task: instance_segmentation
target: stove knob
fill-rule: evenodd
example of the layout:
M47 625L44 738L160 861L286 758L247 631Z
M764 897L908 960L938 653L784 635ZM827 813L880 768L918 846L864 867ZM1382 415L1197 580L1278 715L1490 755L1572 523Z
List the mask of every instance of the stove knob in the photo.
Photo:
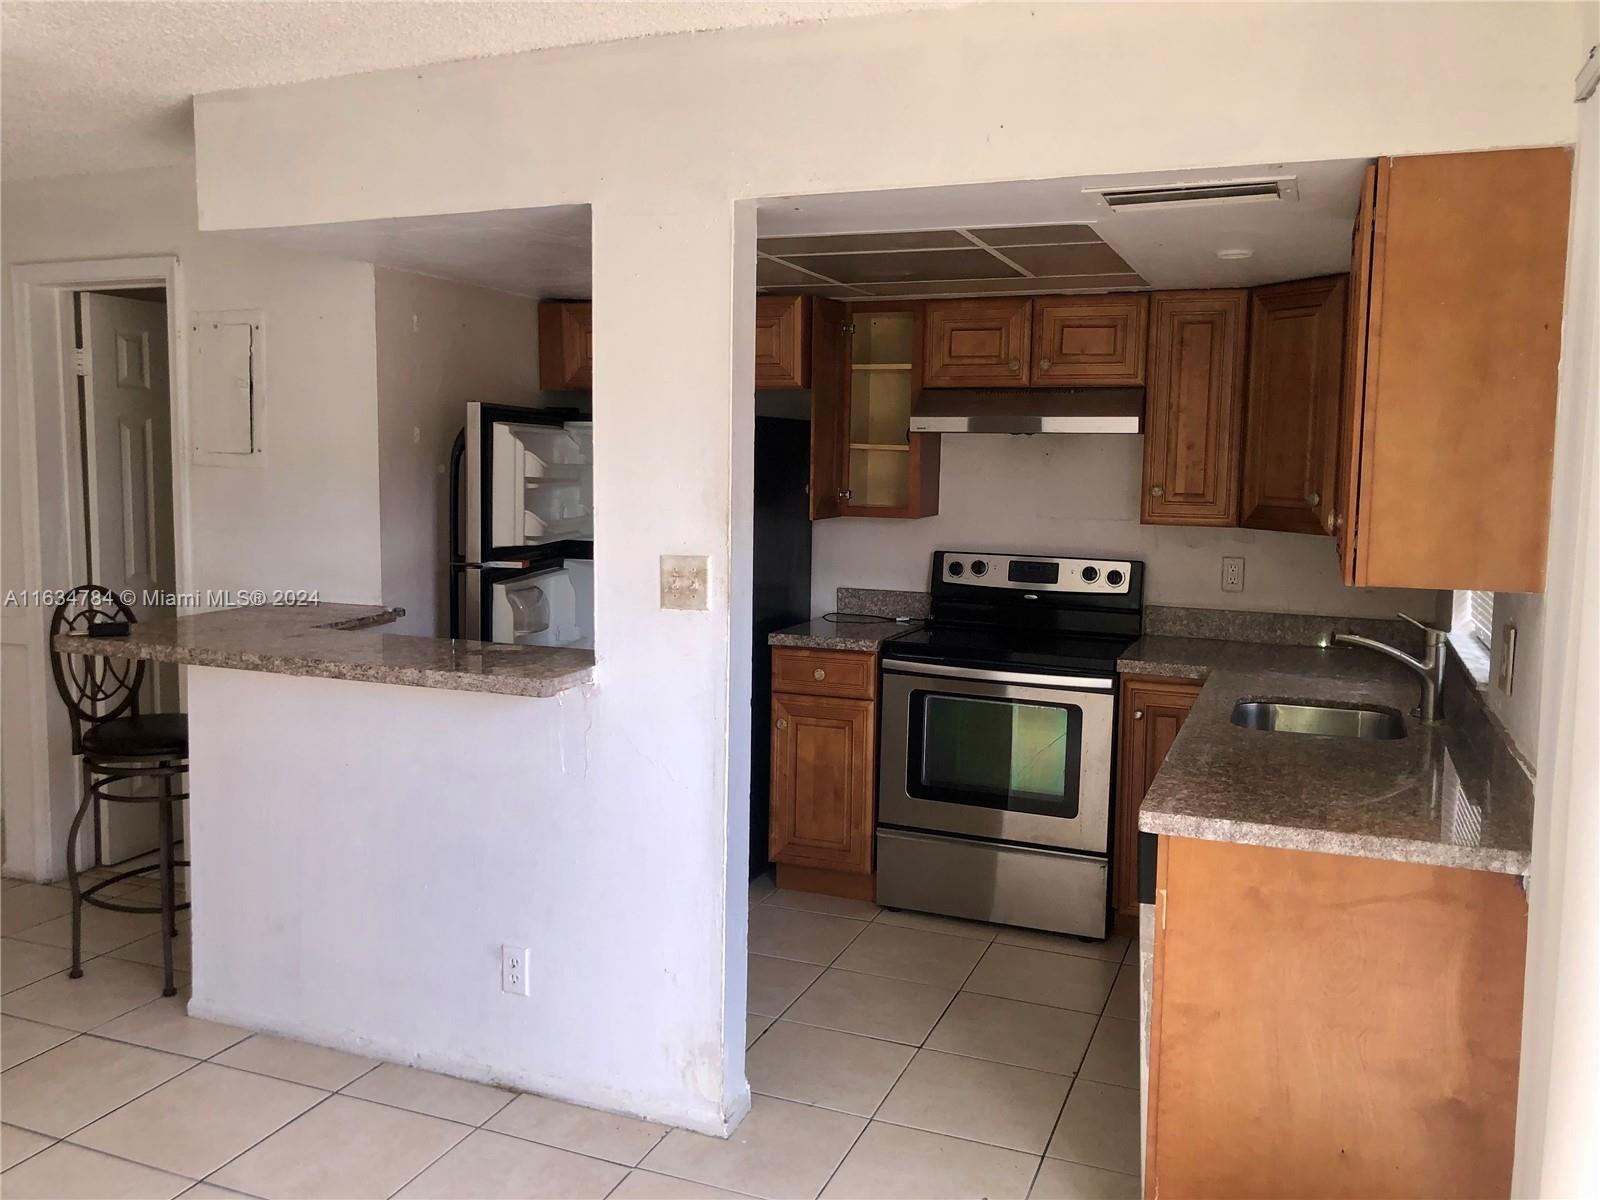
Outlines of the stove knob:
M970 568L972 574L976 577L980 577L986 574L989 565L983 560L973 560Z
M947 566L948 575L953 578L958 578L963 575L964 571L963 564L958 561L951 561Z
M1092 584L1099 578L1099 569L1090 565L1082 568L1081 573L1081 577L1084 582Z
M1125 580L1124 574L1121 570L1113 569L1106 573L1106 581L1110 587L1121 587Z

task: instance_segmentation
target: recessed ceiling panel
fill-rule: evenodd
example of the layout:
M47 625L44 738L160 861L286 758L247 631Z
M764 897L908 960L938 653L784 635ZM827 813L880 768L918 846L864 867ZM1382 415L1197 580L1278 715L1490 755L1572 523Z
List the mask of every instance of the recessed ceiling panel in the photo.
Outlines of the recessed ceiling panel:
M807 268L840 282L853 283L931 280L972 280L1017 277L1021 274L985 250L970 248L965 250L911 251L806 256L804 261Z
M1117 252L1101 242L1072 245L1042 246L1008 246L1002 253L1030 273L1036 275L1077 275L1127 272L1132 268Z
M782 285L770 287L757 287L760 293L786 294L804 294L836 299L864 299L867 293L859 289L840 284L814 282L806 285Z
M757 285L763 287L817 284L819 281L816 275L780 261L758 255L756 267Z
M1083 292L1094 293L1120 289L1149 288L1149 283L1135 272L1114 274L1035 278L1019 277L1005 280L937 281L867 284L861 285L861 291L876 297L915 297L960 296L984 294L1030 295L1041 294L1054 295Z
M903 250L964 248L972 244L957 230L924 230L790 237L760 238L757 246L761 252L781 257L831 253Z
M972 229L969 232L987 245L1001 248L1010 246L1096 242L1102 240L1093 225L1082 224L1066 225L1043 225Z

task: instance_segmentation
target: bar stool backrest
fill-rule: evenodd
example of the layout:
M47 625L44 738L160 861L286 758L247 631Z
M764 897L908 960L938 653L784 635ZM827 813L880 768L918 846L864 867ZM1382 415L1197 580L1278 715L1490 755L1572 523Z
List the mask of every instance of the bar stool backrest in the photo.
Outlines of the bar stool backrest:
M55 644L58 634L84 633L90 625L111 621L136 622L135 614L112 591L98 585L86 584L74 588L53 611L50 632L52 667L55 683L72 720L73 754L81 753L83 729L126 715L137 716L139 696L146 666L143 660L73 653L58 649Z

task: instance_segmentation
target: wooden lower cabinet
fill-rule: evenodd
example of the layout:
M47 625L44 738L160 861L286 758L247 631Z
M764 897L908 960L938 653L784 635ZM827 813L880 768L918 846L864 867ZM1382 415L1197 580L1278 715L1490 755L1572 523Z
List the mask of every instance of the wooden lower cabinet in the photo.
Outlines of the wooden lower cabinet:
M867 899L872 899L876 763L875 659L873 655L785 649L773 651L775 683L791 677L805 691L772 691L772 739L770 856L777 865L780 886ZM862 671L841 670L841 659L859 659ZM798 670L813 655L818 665L812 671ZM840 680L859 680L860 687L840 686ZM855 695L817 694L854 689Z
M1510 1194L1520 1046L1527 903L1516 876L1165 836L1159 850L1144 1183L1145 1196L1261 1198L1503 1197Z
M1138 886L1138 817L1140 804L1200 692L1201 682L1176 679L1127 677L1122 680L1119 709L1120 723L1112 888L1113 906L1120 929L1136 934L1139 909Z

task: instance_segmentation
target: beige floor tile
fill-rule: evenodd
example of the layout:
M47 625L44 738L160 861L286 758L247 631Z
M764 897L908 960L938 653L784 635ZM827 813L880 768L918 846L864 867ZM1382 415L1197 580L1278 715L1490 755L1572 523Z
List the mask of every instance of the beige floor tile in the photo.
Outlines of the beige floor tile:
M786 1019L810 1025L915 1045L921 1044L956 994L953 989L830 967L785 1014Z
M1140 1177L1063 1160L1047 1158L1043 1161L1028 1200L1141 1200Z
M610 1195L611 1200L741 1200L741 1194L646 1171L637 1169L631 1171Z
M749 900L751 904L762 902L776 890L775 884L772 874L768 872L752 879L749 884Z
M1081 1079L1074 1084L1046 1152L1047 1157L1064 1159L1126 1174L1137 1174L1140 1168L1139 1119L1139 1094L1137 1090Z
M162 966L162 937L158 931L110 951L110 956L121 960L145 963L149 965ZM191 939L184 927L180 926L179 936L173 940L173 953L175 969L188 972L192 970Z
M76 1032L11 1016L0 1016L0 1069L7 1070L76 1036Z
M985 923L940 915L902 910L882 909L875 923L969 938L987 943L993 940L999 927Z
M649 1170L771 1200L816 1196L867 1124L863 1118L757 1095L747 1116L727 1139L675 1129L639 1164Z
M780 888L776 890L763 901L768 905L866 921L871 921L881 910L872 902L817 893L803 892Z
M145 965L100 958L85 963L83 977L73 979L64 974L54 975L0 997L0 1012L82 1031L91 1029L161 996L162 976L160 971Z
M70 965L70 951L12 938L5 938L0 943L0 990L10 992L67 969Z
M622 1179L628 1168L486 1130L476 1130L436 1161L396 1195L429 1200L513 1200L517 1198L548 1198L552 1200L603 1200Z
M71 896L66 889L31 883L20 883L6 890L3 903L0 907L0 932L9 935L34 927L70 912Z
M481 1124L513 1100L513 1093L503 1089L392 1063L384 1063L344 1088L344 1094L474 1126Z
M985 951L985 943L973 939L875 923L834 962L838 968L948 988L959 988Z
M340 1089L372 1069L378 1061L337 1050L265 1034L257 1034L214 1057L217 1063L331 1091Z
M196 1179L205 1177L323 1099L327 1093L277 1079L203 1063L73 1135L75 1142Z
M1139 1027L1137 1022L1103 1016L1097 1027L1080 1071L1081 1078L1136 1089L1139 1084Z
M839 1197L845 1200L892 1200L964 1200L976 1196L996 1199L1025 1197L1039 1160L1035 1155L875 1121L869 1126L823 1192L823 1197Z
M158 998L95 1029L94 1035L197 1058L209 1058L251 1035L248 1030L191 1017L186 1013L191 993L183 987L176 996Z
M667 1134L667 1127L635 1118L571 1104L545 1097L524 1094L519 1096L486 1124L489 1129L628 1166L636 1165Z
M85 905L82 914L82 952L86 958L102 954L160 931L160 917L153 914L132 914ZM26 929L14 935L24 940L65 948L71 946L71 919L70 914Z
M286 1200L330 1200L390 1196L471 1132L466 1126L336 1094L299 1117L213 1174L210 1181L250 1193Z
M750 1048L761 1035L773 1022L776 1018L749 1011L747 1015L746 1032L746 1049Z
M920 1050L876 1115L880 1120L1035 1154L1043 1152L1071 1083L1070 1077L933 1051Z
M32 1131L7 1124L0 1126L0 1172L7 1169L51 1145L55 1139Z
M824 969L820 965L750 953L748 966L747 1005L749 1011L775 1017L779 1015L814 982Z
M1138 1020L1140 1016L1139 967L1136 959L1124 963L1120 969L1113 986L1104 1011L1106 1016L1130 1020Z
M965 990L1098 1014L1103 1007L1118 970L1117 964L1099 960L995 943L989 949L966 983Z
M900 1044L778 1020L747 1056L747 1075L753 1092L863 1116L872 1116L913 1055L913 1048Z
M169 1200L189 1187L191 1180L63 1142L32 1157L5 1173L2 1181L5 1200Z
M1086 941L1070 935L1011 927L1001 927L996 935L995 941L1000 944L1020 946L1052 952L1069 954L1112 962L1121 963L1129 945L1128 937L1114 934L1102 941Z
M58 1138L64 1137L193 1066L193 1060L88 1036L78 1037L21 1064L3 1074L5 1121Z
M823 965L831 962L869 926L860 921L782 908L763 903L750 914L749 949L752 953Z
M239 1200L254 1200L246 1194L203 1181L181 1194L180 1200Z
M959 993L925 1043L928 1048L1014 1065L1065 1074L1077 1071L1096 1029L1096 1018L1090 1014L969 992Z

